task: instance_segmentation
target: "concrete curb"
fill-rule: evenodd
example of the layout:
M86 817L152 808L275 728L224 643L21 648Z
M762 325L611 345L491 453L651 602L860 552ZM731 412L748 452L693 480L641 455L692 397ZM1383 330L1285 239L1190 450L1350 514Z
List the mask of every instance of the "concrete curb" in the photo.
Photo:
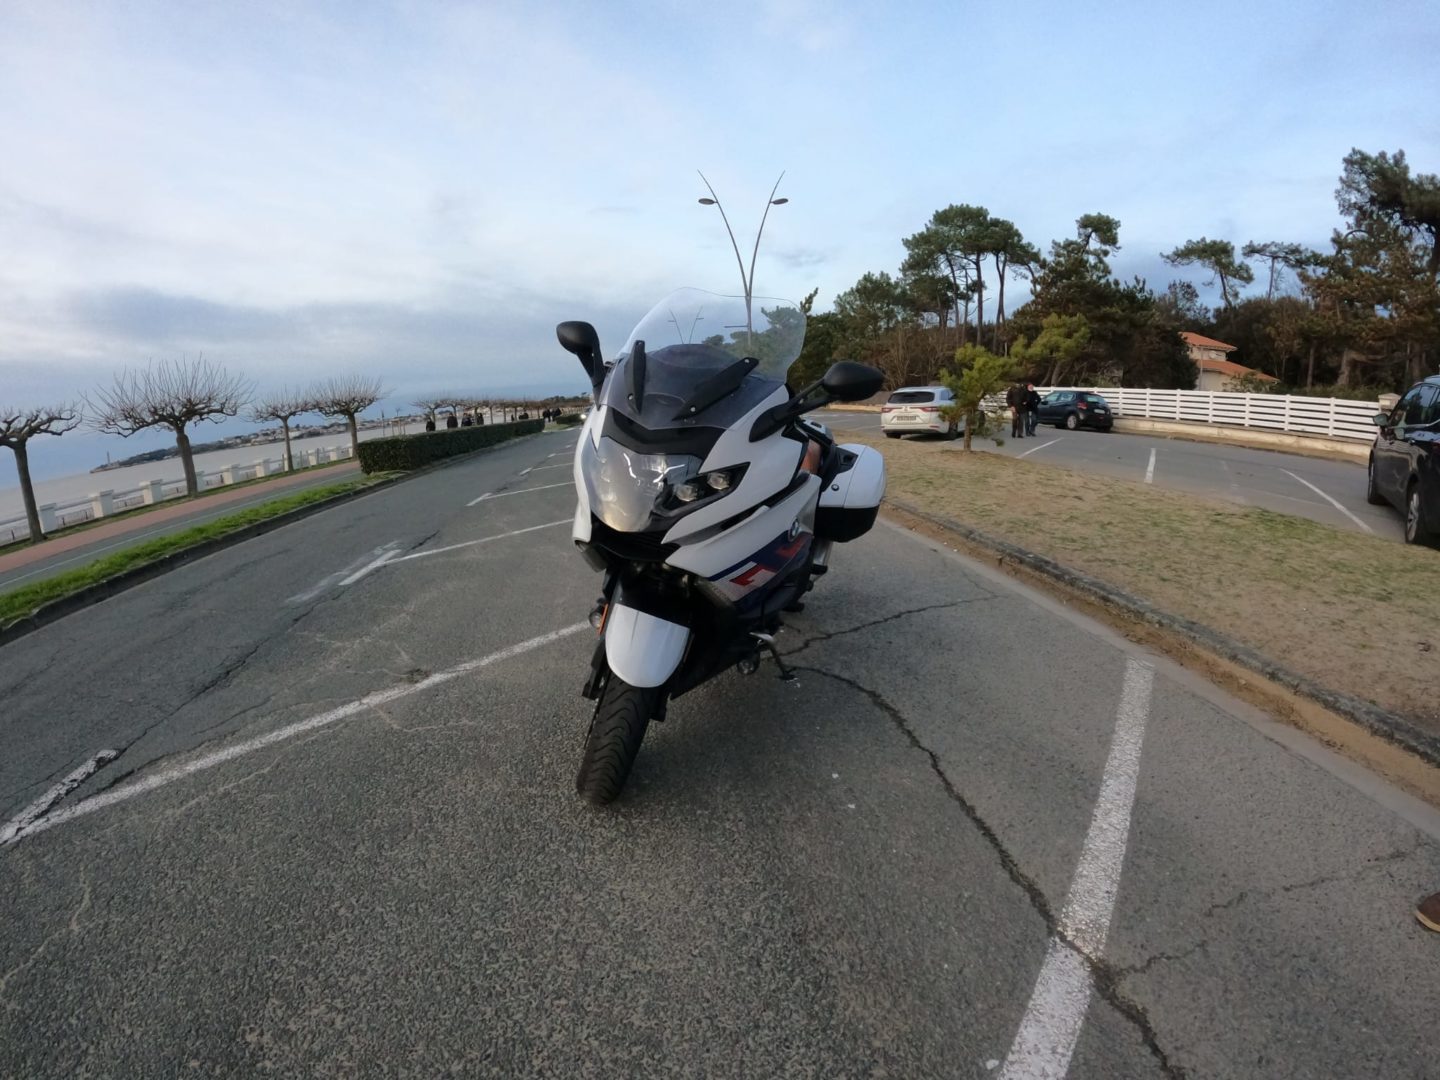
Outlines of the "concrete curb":
M356 499L435 471L458 464L483 454L544 433L523 436L439 461L374 484L343 493L252 524L161 557L153 561L135 567L43 605L33 613L0 629L0 648L66 616L121 593L196 560Z
M1178 635L1225 660L1237 664L1298 695L1312 701L1417 756L1429 764L1440 767L1440 736L1422 730L1403 717L1364 700L1332 691L1309 678L1291 671L1221 633L1188 619L1159 610L1147 602L1105 582L1069 568L1053 560L953 520L933 514L903 500L889 498L886 504L963 538L1039 574L1136 619Z

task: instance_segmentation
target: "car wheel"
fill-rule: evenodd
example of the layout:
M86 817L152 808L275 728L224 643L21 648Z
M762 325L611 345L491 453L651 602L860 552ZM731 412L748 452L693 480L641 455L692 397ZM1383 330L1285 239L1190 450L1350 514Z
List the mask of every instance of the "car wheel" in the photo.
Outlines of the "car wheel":
M959 426L958 422L952 421L949 426L945 436L948 439L953 440L957 438L959 434Z
M1384 505L1388 502L1380 492L1375 478L1375 461L1372 454L1367 469L1367 485L1366 494L1367 502L1373 505Z
M1067 430L1074 431L1079 427L1079 419L1077 415L1072 413L1066 416L1064 422L1064 426Z
M897 439L901 437L901 433L895 432L885 432L885 436L890 439Z
M1405 504L1405 516L1404 537L1406 544L1427 544L1431 536L1424 527L1422 516L1423 511L1418 483L1413 479L1407 489Z

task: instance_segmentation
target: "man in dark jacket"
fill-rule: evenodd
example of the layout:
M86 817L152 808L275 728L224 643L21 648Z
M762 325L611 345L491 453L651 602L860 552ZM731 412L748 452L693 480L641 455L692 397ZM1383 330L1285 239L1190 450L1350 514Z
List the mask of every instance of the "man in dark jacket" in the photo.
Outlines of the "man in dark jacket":
M1027 383L1024 399L1025 425L1024 426L1025 434L1031 436L1035 435L1041 398L1033 383Z
M1012 438L1024 438L1024 388L1019 384L1015 384L1008 389L1006 395L1006 404L1010 409L1012 420Z

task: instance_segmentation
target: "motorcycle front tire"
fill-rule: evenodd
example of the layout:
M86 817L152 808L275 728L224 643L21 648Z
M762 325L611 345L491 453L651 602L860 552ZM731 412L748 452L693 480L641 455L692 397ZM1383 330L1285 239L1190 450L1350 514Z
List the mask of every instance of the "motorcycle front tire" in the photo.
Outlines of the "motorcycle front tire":
M633 687L611 674L598 703L585 744L576 784L577 793L586 801L594 805L607 805L619 795L631 770L650 720L660 709L665 691L662 687Z

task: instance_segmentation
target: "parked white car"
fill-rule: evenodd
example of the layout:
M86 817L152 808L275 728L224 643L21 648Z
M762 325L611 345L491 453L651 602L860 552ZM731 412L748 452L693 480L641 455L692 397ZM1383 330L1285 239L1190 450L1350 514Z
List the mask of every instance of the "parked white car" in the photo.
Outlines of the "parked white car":
M905 387L893 391L881 409L881 426L887 438L898 438L907 433L934 434L953 437L960 428L959 422L945 419L941 414L941 409L954 403L953 391L943 386Z

